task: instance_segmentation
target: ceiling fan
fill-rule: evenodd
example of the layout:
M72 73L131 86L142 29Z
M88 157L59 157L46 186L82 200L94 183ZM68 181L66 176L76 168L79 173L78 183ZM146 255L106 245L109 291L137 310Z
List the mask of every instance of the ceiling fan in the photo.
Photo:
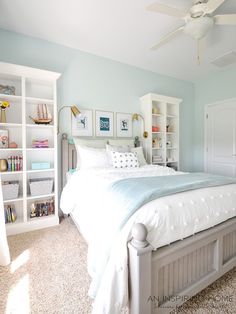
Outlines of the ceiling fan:
M163 37L160 42L155 45L150 49L156 50L170 41L176 37L183 32L199 42L200 39L204 38L214 25L236 25L236 14L215 15L215 16L212 15L215 10L227 0L194 0L194 4L189 11L182 11L164 4L154 3L148 6L147 10L183 19L186 23L172 32ZM198 52L198 61L199 59L199 50Z

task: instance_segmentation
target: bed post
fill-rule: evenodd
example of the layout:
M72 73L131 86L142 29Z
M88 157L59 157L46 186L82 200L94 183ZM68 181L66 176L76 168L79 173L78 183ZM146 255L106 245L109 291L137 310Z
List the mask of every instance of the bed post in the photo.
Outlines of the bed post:
M136 223L132 229L132 240L128 243L129 255L129 275L130 297L130 314L151 314L151 264L152 248L150 244L146 240L148 232L146 226L140 223Z
M68 171L69 158L69 154L68 139L67 134L63 133L62 135L61 152L61 159L62 177L62 189L65 186L66 182L66 174Z

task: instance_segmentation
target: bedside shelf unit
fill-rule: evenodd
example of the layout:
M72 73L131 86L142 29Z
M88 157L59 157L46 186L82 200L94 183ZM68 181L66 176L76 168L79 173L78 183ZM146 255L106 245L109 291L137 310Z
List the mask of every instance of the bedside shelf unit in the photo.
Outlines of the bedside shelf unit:
M9 142L16 142L19 148L8 148L0 149L0 158L5 160L9 156L16 156L21 155L23 158L23 166L22 171L1 172L2 181L19 181L19 197L12 199L4 200L4 206L10 205L14 205L17 217L16 222L6 224L7 235L16 234L52 226L59 223L58 212L58 195L57 150L57 99L56 84L60 74L58 73L0 62L0 85L15 86L15 95L10 95L0 94L0 100L5 100L10 102L10 107L6 109L6 123L0 123L0 130L8 130ZM33 179L48 178L53 178L54 183L52 192L45 195L30 196L29 179ZM35 201L46 201L50 199L54 199L54 214L40 217L30 218L30 206ZM47 125L36 125L28 116L35 116L38 104L46 104L53 118L52 124ZM32 148L32 140L48 139L49 144L49 148ZM50 169L31 170L31 162L50 162Z
M182 99L156 94L147 94L140 98L141 108L141 113L144 118L146 130L149 135L147 139L143 139L145 152L147 158L147 162L150 163L159 165L172 167L177 170L179 167L179 106L182 101ZM153 127L159 128L153 132Z

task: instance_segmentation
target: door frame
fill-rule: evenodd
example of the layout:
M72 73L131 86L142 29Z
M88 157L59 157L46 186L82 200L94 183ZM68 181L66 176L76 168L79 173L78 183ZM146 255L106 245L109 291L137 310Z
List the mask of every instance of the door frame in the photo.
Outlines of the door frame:
M226 102L235 101L236 103L236 97L232 98L220 100L216 102L210 104L206 104L204 108L204 170L206 173L207 169L207 136L208 136L207 129L207 121L208 119L206 118L208 113L208 109L209 107L218 105L222 103L222 102Z

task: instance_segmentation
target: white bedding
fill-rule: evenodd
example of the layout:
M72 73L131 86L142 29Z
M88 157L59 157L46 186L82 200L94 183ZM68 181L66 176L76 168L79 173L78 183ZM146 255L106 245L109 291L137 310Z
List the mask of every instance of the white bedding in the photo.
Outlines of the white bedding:
M141 207L129 220L113 242L108 262L102 258L108 253L106 244L110 239L116 218L112 216L112 208L108 208L103 204L107 201L103 193L104 188L113 182L123 178L169 175L177 175L181 172L176 172L169 168L157 166L149 165L134 169L116 169L112 168L78 171L72 175L63 191L61 199L61 208L63 212L72 214L88 244L88 271L92 278L92 282L89 293L94 299L94 313L98 314L103 313L120 313L121 309L128 303L127 243L130 238L130 232L134 223L141 222L148 227L148 240L154 249L191 235L220 223L236 215L236 184L194 190L160 198L150 202Z

